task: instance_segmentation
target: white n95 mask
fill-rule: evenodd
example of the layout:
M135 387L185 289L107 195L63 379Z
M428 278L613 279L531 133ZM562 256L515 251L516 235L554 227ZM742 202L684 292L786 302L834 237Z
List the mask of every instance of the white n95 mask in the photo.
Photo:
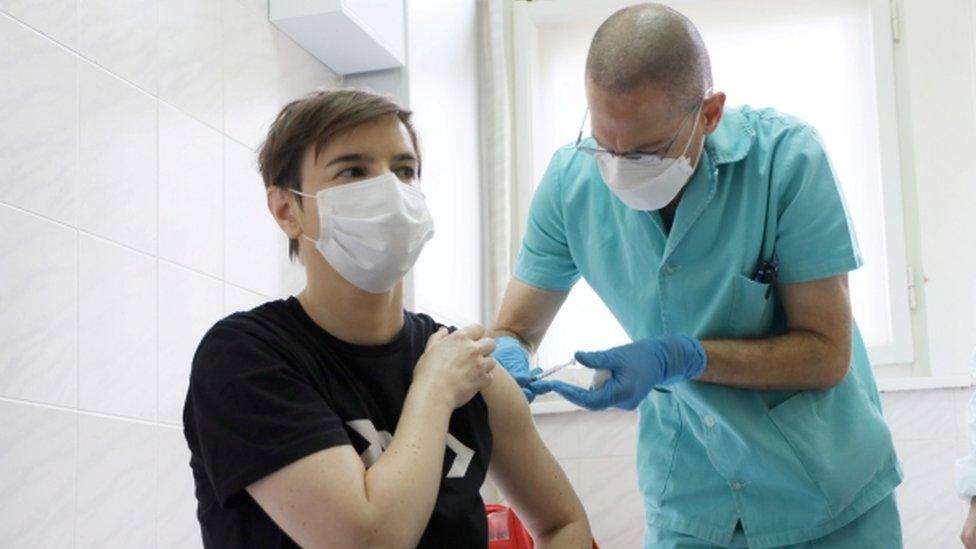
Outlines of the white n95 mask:
M303 234L304 238L314 243L317 249L340 276L364 291L377 294L384 293L393 288L413 266L425 243L434 236L433 220L427 208L424 195L417 187L402 182L391 172L377 177L323 189L314 195L292 190L296 194L317 199L320 231L317 241Z
M694 169L686 155L691 147L690 138L680 156L676 158L663 158L651 156L641 160L636 160L604 153L596 155L601 175L604 181L614 194L625 204L632 209L648 211L660 210L672 202L694 174ZM701 108L701 104L695 114L695 121L691 132L692 136L697 129Z

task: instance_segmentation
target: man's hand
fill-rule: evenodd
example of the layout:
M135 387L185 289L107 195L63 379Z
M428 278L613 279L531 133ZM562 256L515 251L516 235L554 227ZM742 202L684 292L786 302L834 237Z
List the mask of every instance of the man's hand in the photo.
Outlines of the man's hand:
M528 401L532 402L536 395L528 386L532 377L542 371L538 367L534 370L530 368L528 352L524 349L519 341L513 337L505 336L495 338L496 347L493 355L496 361L503 366L517 383Z
M609 371L611 376L601 387L585 389L560 381L540 381L530 384L528 388L536 394L554 391L576 405L592 410L601 410L611 407L634 410L653 387L667 385L696 378L705 370L707 359L705 351L698 340L685 336L668 336L666 337L642 340L626 345L599 352L577 352L575 357L578 362L589 368Z

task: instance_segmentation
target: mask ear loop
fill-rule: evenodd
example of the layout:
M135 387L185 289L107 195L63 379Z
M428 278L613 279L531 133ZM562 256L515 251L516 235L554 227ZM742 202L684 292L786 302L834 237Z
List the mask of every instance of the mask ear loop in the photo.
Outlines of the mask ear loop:
M577 139L576 141L575 148L578 148L581 143L582 139L583 132L588 115L589 110L588 105L585 110L583 119L580 126Z
M293 194L308 198L319 199L316 195L308 193L303 192L295 189L289 189ZM317 245L318 241L309 237L299 223L299 227L303 230L301 236L305 239L312 243L313 245Z
M697 110L696 108L695 121L691 130L691 135L690 135L685 147L681 154L681 157L685 157L690 148L691 142L691 138L697 129L697 127L701 113L701 104Z
M697 126L704 106L704 102L707 101L709 95L710 95L713 88L709 87L705 92L699 105L696 109L695 120L691 132L692 136L697 129ZM691 141L690 137L681 155L682 158L686 155L690 147ZM705 135L702 136L702 150L704 147ZM699 154L698 163L701 159L701 154ZM695 166L697 168L697 161Z

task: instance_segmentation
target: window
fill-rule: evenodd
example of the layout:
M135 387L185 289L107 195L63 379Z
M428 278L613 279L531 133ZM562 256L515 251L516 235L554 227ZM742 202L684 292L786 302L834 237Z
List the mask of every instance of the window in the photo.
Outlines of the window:
M667 2L691 18L702 33L711 56L716 89L727 93L729 105L769 106L804 119L819 129L841 182L866 264L850 275L852 306L874 364L905 364L913 362L909 299L898 163L890 14L887 0L690 0ZM516 153L530 151L516 159L518 183L528 195L540 179L554 150L574 139L585 108L583 76L586 51L597 25L625 3L576 0L545 0L529 3L517 2L514 14L516 125ZM564 305L539 353L543 365L565 361L576 348L601 348L627 342L626 335L584 280L580 282Z

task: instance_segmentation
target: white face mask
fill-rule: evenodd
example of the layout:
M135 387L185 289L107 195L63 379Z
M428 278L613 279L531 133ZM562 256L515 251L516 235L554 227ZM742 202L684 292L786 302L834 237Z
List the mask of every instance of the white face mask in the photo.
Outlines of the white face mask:
M651 156L643 160L634 160L606 153L596 154L602 178L614 194L631 209L650 211L660 210L672 202L690 179L695 169L686 156L691 146L690 138L680 156L676 158L663 158ZM695 120L691 134L695 134L702 105L695 112Z
M393 288L413 266L425 243L434 236L433 221L426 206L424 194L416 187L402 182L391 172L377 177L323 189L315 195L292 190L296 194L317 199L320 228L319 240L314 240L306 235L301 236L314 243L326 260L343 278L364 291L377 294L384 293Z

